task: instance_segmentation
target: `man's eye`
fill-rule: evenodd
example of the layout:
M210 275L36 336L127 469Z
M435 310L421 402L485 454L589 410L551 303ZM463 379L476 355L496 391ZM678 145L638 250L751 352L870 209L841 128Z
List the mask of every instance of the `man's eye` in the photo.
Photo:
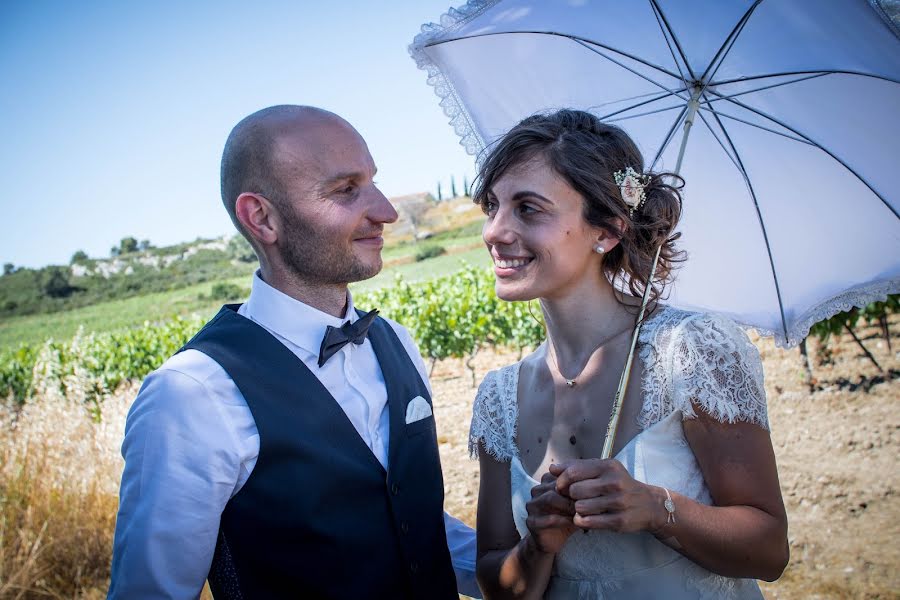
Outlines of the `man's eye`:
M532 214L538 212L538 208L526 203L524 203L519 206L519 213L527 215Z
M486 215L490 215L496 212L497 208L497 202L486 200L481 203L482 210Z
M351 194L356 190L356 186L354 185L348 185L338 190L338 193L343 194Z

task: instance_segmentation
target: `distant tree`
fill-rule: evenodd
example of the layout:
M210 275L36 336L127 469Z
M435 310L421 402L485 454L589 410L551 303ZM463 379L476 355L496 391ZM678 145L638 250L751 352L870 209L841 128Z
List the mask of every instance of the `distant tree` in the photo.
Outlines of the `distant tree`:
M138 249L138 241L133 237L129 236L124 238L120 241L119 252L120 255L130 253L136 252Z
M71 256L70 264L77 264L85 262L89 259L88 255L82 250L78 250Z
M442 201L443 200L441 183L438 180L437 187L437 198L438 202Z
M72 293L73 289L69 282L68 275L68 270L57 266L53 266L45 269L42 277L42 290L48 296L56 298L67 297Z
M120 248L117 246L113 246L110 250L110 255L111 257L115 257L119 256L120 252Z
M3 276L10 275L15 272L15 267L13 263L5 263L3 267Z
M146 239L140 241L137 246L137 250L141 251L145 251L153 247L150 241L151 240Z
M454 177L455 176L451 175L451 196L452 198L456 198L458 196Z
M464 194L466 197L470 197L470 189L468 179L466 175L464 175L463 182L463 188Z

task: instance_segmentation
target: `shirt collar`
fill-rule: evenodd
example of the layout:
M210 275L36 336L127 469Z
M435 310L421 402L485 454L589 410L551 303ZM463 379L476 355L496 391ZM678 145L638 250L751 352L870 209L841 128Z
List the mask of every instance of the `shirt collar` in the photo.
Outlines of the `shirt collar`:
M245 304L246 316L271 331L313 354L318 354L327 326L340 327L347 321L355 322L359 317L354 309L351 293L347 291L347 309L344 318L338 318L314 308L287 295L266 283L257 270L253 277L250 296Z

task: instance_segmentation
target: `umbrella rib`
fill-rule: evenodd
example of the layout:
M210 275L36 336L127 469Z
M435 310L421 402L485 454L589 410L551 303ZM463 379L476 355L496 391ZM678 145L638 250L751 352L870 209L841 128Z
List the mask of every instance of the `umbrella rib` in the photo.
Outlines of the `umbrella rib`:
M701 81L712 80L714 76L732 48L737 39L742 32L751 15L763 0L756 0L747 10L718 50L701 77Z
M659 160L662 154L668 146L672 139L678 127L682 122L688 109L688 105L685 105L671 127L653 160L650 165L650 169L653 169Z
M674 94L668 93L662 93L653 98L615 111L599 118L602 122L611 117L657 101L670 97ZM611 102L593 106L588 108L598 108L613 103ZM634 97L629 99L635 99Z
M830 73L819 72L803 77L768 85L761 87L730 94L719 93L720 98L709 99L700 104L709 104L720 101L724 97L733 98L749 94L767 90L820 77L827 75ZM715 84L719 86L724 84Z
M490 32L462 36L444 39L431 42L424 45L423 48L428 48L448 43L473 39L505 35L544 35L561 37L576 41L582 41L592 45L598 46L647 66L673 78L680 79L678 75L663 67L628 53L587 38L583 38L574 35L551 31L526 30L526 31Z
M897 79L881 75L850 70L837 69L831 70L820 70L791 71L740 77L719 81L710 82L709 86L719 86L734 83L751 81L761 79L787 76L798 75L815 75L838 74L862 76L900 84L900 79Z
M670 40L665 28L662 22L661 17L657 11L657 7L655 3L651 1L651 5L656 19L664 39L665 40L675 65L679 72L682 81L686 84L688 79L685 77L680 64L676 56Z
M644 112L631 115L624 116L617 119L612 119L607 122L614 122L623 121L635 118L652 115L668 111L682 107L683 105L679 104L675 105L666 107L659 109Z
M650 102L672 94L657 91L655 92L650 92L613 100L592 106L597 107L606 106L632 100L646 99Z
M732 139L714 108L707 107L719 126L733 153L733 160L738 168L746 184L754 206L766 248L771 270L781 317L785 343L788 342L787 324L784 311L784 305L776 268L766 227L762 217L757 197L751 181L738 151ZM718 141L718 137L701 114L701 118Z
M721 95L713 90L708 90L712 93L727 101L767 119L806 140L812 145L828 155L840 164L852 174L869 189L891 212L896 217L900 220L900 214L863 176L858 173L844 161L826 148L817 142L801 132L785 123L766 113L742 102ZM708 105L707 109L714 112Z
M768 128L753 122L719 111L718 115L731 119L776 135L778 135L794 141L815 147L817 147L814 143L806 139L789 135L783 132ZM712 104L707 102L707 110L713 110L708 107Z
M634 69L598 50L580 39L572 38L575 42L590 51L606 59L620 67L645 80L667 92L671 95L678 95L678 91L672 90L658 82L646 76Z
M657 0L650 0L659 19L661 19L665 27L672 39L690 75L692 80L696 80L696 77L678 39L661 9Z
M697 112L699 116L722 149L725 154L734 165L736 169L741 170L741 167L715 131L706 119L701 110Z

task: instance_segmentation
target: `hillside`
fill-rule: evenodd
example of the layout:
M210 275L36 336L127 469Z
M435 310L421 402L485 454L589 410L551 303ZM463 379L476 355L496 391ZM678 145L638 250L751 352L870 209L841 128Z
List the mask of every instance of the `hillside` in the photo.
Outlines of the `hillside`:
M243 238L235 236L213 240L200 240L164 248L149 248L104 259L83 259L67 267L54 266L39 270L24 269L0 277L0 350L26 344L40 343L50 337L60 340L70 339L81 326L88 332L101 332L192 314L208 317L225 301L242 301L249 289L250 275L256 267L255 258ZM480 234L483 214L465 197L436 203L423 194L404 197L424 204L419 225L420 241L415 241L402 198L398 205L399 221L386 228L385 268L377 277L351 286L354 291L364 291L388 285L398 273L408 281L417 281L458 269L461 260L478 263L487 260ZM81 288L64 296L51 296L42 287L49 276L58 277L61 270L68 286ZM15 304L3 311L4 302Z
M7 263L0 279L0 323L16 317L56 313L114 301L183 289L205 283L242 278L253 272L257 264L253 251L243 238L236 234L214 239L201 239L166 247L155 247L147 240L140 242L131 237L124 238L108 257L89 257L81 251L75 253L69 265L50 265L39 269L19 268ZM465 196L437 203L430 194L422 193L393 198L400 217L398 222L386 227L386 261L413 261L424 239L429 244L452 244L455 237L476 235L481 228L465 229L482 218L480 211Z

